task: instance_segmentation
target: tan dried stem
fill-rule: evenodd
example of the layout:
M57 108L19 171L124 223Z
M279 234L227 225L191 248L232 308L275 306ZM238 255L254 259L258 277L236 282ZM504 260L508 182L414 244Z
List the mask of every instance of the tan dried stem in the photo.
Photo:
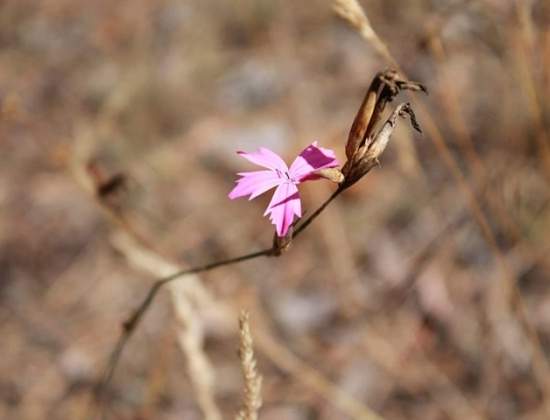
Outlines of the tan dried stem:
M507 211L494 189L489 187L490 176L476 148L467 123L464 118L458 91L445 65L448 60L448 55L443 40L438 34L430 35L429 46L430 52L439 65L439 74L438 81L444 94L440 95L440 98L451 129L471 167L474 180L479 186L487 184L487 187L483 189L483 193L486 197L488 205L495 215L501 226L515 241L519 241L521 235L520 228Z
M334 0L332 4L333 12L358 31L361 36L382 56L391 63L395 63L387 47L378 36L374 30L364 10L358 2L357 0Z
M240 346L239 354L244 381L244 395L242 407L236 416L236 420L258 420L258 412L262 405L261 389L262 387L262 378L257 369L257 364L254 353L253 343L248 312L242 309L239 318Z
M177 336L179 346L188 362L189 375L199 406L206 420L221 420L221 415L214 398L215 373L209 359L203 350L204 336L202 319L198 312L201 307L217 308L218 305L196 275L191 272L187 274L186 282L173 283L169 285L169 291L178 325ZM102 209L112 222L121 228L121 232L112 239L115 247L125 255L132 264L156 276L171 276L180 269L151 251L148 243L118 211L104 202L100 193L100 186L90 176L86 163L90 154L93 137L90 132L85 132L78 139L71 169L79 184L87 191L98 198ZM110 381L123 350L135 327L148 307L148 304L132 315L132 319L124 325L124 331L113 351L103 378L96 391L101 404L101 400L106 387ZM147 296L152 300L156 292L156 288Z
M187 361L191 381L198 404L206 420L221 420L221 413L216 404L214 397L215 373L212 365L203 348L204 340L203 322L199 312L202 307L218 308L217 303L200 281L199 277L195 275L188 275L185 282L172 282L168 287L175 313L179 326L177 333L178 343ZM137 246L130 236L120 233L112 239L115 247L124 254L132 264L143 269L156 276L161 275L167 275L178 270L178 267L161 258L153 253Z
M270 328L267 315L258 301L253 297L247 301L247 305L253 306L258 328L256 339L259 348L276 366L294 377L296 381L324 398L337 408L348 418L359 420L385 420L382 416L378 414L363 402L355 398L340 387L330 381L318 370L311 366L291 351L278 339Z
M533 374L546 400L550 400L550 364L546 358L537 332L530 321L514 276L498 244L489 222L478 202L476 194L447 145L437 124L427 107L423 102L413 98L412 102L422 116L423 124L429 136L458 185L468 203L471 212L487 244L493 253L498 265L502 282L495 281L489 292L491 304L488 309L494 331L498 331L502 320L508 319L510 315L514 314L523 327L528 339L533 357ZM362 27L369 23L360 17L360 12L364 15L361 6L354 0L334 0L335 12L346 19L359 33L363 38L372 44L372 40L364 35ZM387 61L405 75L387 48L384 49L388 52ZM547 156L548 144L540 142L543 156ZM536 106L537 101L532 100L535 115L540 115ZM336 5L343 5L347 12L343 13ZM517 60L521 64L527 60ZM540 130L543 134L540 138L548 137ZM384 45L380 39L376 37L380 43ZM535 98L535 94L530 95Z
M407 363L420 368L424 375L429 378L432 383L437 385L437 395L433 396L434 400L451 419L460 420L464 419L473 420L486 420L484 412L466 397L463 393L439 367L431 361L427 355L418 348L414 350L414 356L409 355L410 358L415 357L414 363ZM403 364L404 354L411 350L400 348L378 332L376 326L368 324L363 335L363 345L368 356L383 368L398 381L399 385L406 388L410 387L408 379L409 372Z

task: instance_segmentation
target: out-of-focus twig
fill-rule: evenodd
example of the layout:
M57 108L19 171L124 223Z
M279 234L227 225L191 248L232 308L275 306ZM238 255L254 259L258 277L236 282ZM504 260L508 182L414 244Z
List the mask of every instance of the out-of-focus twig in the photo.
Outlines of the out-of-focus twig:
M429 360L429 359L423 352L415 351L415 357L418 359L416 365L420 365L423 372L438 388L441 393L435 397L441 399L440 403L442 410L446 411L450 418L458 420L464 419L481 420L486 418L479 408L474 405L449 378L445 373ZM370 325L363 337L363 345L368 354L378 363L382 366L393 376L398 379L406 373L402 365L403 361L402 354L408 351L405 349L398 350L396 346L391 343L380 334ZM403 381L399 381L400 385L403 386Z
M483 193L490 208L500 223L502 227L516 242L520 240L521 232L515 222L504 207L499 198L490 184L487 170L476 148L468 126L464 118L458 93L455 86L452 82L452 78L445 67L445 63L449 60L443 40L439 34L439 30L435 31L432 28L429 35L428 45L431 53L439 65L439 83L445 93L440 95L441 101L447 112L445 114L449 122L449 125L455 136L467 160L470 164L475 181L478 186L487 185L483 189Z
M267 318L261 306L256 303L254 307L254 312L256 315L258 329L255 335L258 346L280 369L292 375L300 383L311 389L329 401L345 414L351 418L361 420L383 420L383 418L369 407L354 398L337 386L326 379L324 375L306 363L284 346L275 336L270 330ZM247 301L247 305L253 306L255 302Z
M450 237L468 221L468 218L465 211L461 211L450 220L411 260L409 264L409 268L403 278L387 293L388 299L381 299L381 305L383 305L385 310L392 312L399 307L408 296L413 289L418 278L433 258L433 257L442 247L442 243Z
M374 30L364 10L360 5L357 0L333 0L333 11L340 17L356 29L359 33L380 55L394 66L397 64L383 41L378 36Z
M198 402L205 419L212 420L221 420L221 414L216 404L213 396L214 392L215 376L213 368L203 349L203 324L198 313L199 307L217 307L217 303L203 285L197 275L188 275L185 282L174 282L169 285L169 291L177 319L181 326L178 330L178 342L187 360L191 379ZM159 275L163 273L172 273L177 271L177 267L147 250L137 247L134 240L126 234L121 233L114 238L114 246L124 254L132 264L139 267L153 275Z
M530 321L514 276L498 245L497 241L487 218L480 207L476 194L445 141L439 128L424 102L412 98L412 102L422 118L424 128L467 201L470 210L487 244L494 256L499 269L501 282L494 281L489 293L491 302L488 309L492 327L497 330L500 324L507 321L512 313L516 316L526 332L531 349L533 364L533 374L546 400L550 400L550 365L544 354L537 331L533 327ZM368 42L372 42L370 38L365 37L356 22L362 22L363 27L369 22L359 18L357 8L362 9L356 1L346 0L334 0L335 4L347 8L347 15L336 8L336 12L341 16L345 16L347 22L359 32ZM388 54L387 61L398 69L400 73L406 76L387 48ZM540 144L544 151L549 148L545 141Z
M536 64L532 66L534 56L540 54L540 50L537 47L535 41L533 17L533 2L519 0L515 0L515 6L518 23L519 36L511 39L512 48L511 49L515 56L513 61L519 81L524 88L528 96L528 106L532 119L533 124L536 129L535 138L539 148L539 152L546 177L550 179L550 137L544 118L543 94L538 89L532 69L538 67Z

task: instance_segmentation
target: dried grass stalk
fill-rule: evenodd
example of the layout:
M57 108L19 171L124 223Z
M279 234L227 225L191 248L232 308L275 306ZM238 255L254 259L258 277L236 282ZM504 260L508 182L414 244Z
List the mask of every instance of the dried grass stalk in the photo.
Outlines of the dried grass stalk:
M214 397L215 375L214 367L203 349L204 339L204 333L203 322L198 311L197 293L201 294L203 290L197 290L194 282L173 282L169 286L170 294L179 326L178 335L178 343L187 359L189 372L196 395L197 401L206 420L222 420L221 414Z
M206 420L222 420L221 412L216 404L214 396L215 374L213 366L203 349L204 339L203 321L199 312L201 307L214 307L217 303L210 295L196 275L189 275L182 281L169 284L169 290L175 313L179 326L177 333L178 343L187 360L190 378L194 389L198 404ZM125 255L132 264L149 272L156 276L163 276L177 271L178 267L149 251L141 247L128 235L121 233L113 237L114 246Z
M387 47L378 36L374 30L364 10L357 0L333 0L333 12L358 31L363 38L372 45L374 49L390 63L395 66L395 62Z
M258 420L258 412L261 407L262 403L261 393L262 377L258 372L256 365L257 363L254 355L253 342L249 320L249 313L244 310L240 312L239 320L240 342L239 354L245 385L244 392L243 405L236 417L236 420Z

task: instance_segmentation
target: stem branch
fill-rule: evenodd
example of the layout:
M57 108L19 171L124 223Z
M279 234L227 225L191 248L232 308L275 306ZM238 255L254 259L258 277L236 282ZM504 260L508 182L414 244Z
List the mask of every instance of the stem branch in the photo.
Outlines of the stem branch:
M186 275L195 274L212 270L219 267L226 266L261 257L278 256L276 249L272 247L240 256L214 262L188 269L178 271L168 276L156 280L150 287L145 297L139 306L133 311L131 315L123 324L123 329L119 338L110 356L107 367L101 380L96 389L96 397L101 404L105 391L112 380L115 371L124 350L131 336L150 307L162 287L167 284ZM297 227L293 234L292 238L294 239L310 225L323 211L345 188L339 187L337 190Z

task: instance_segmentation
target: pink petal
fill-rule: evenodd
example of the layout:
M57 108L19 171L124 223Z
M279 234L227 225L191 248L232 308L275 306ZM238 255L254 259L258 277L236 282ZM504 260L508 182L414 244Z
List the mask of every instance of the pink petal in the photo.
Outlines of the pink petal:
M276 172L269 170L245 172L237 174L242 177L237 180L237 184L227 196L232 200L239 197L250 195L249 200L251 200L283 182L282 178L279 177Z
M292 178L297 181L304 181L319 178L312 173L320 169L336 167L339 164L334 153L331 149L322 148L317 146L317 142L316 141L302 151L292 164L289 171Z
M275 225L277 234L280 237L285 236L294 221L295 216L301 217L301 204L297 188L295 184L290 182L285 182L278 186L264 215L269 215L271 222Z
M263 167L273 170L278 170L282 172L288 172L288 167L279 155L266 148L259 148L258 151L249 153L248 152L238 151L237 154L238 154L251 162Z

